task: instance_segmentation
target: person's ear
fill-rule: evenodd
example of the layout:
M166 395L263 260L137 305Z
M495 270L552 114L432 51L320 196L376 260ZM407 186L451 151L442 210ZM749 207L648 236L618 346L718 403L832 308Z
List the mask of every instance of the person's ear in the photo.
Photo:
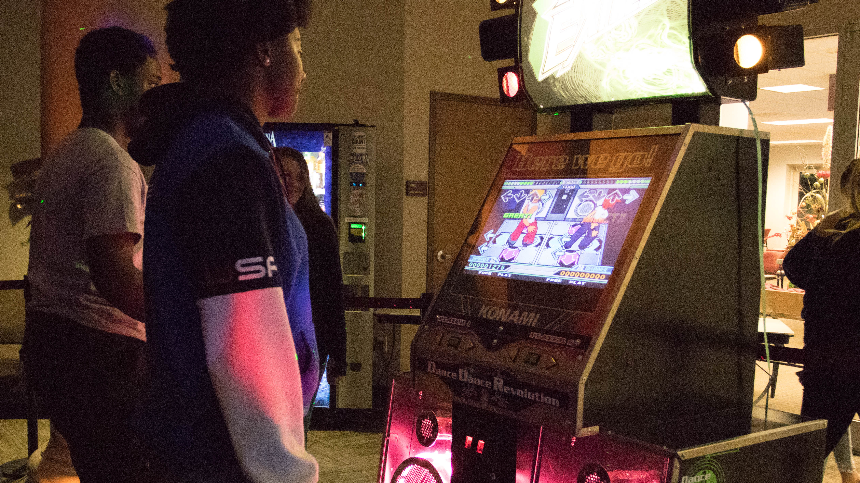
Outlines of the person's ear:
M117 94L123 94L127 86L127 81L124 76L116 70L112 70L109 75L109 83L112 91Z
M272 60L272 50L270 42L262 42L257 44L256 45L256 60L258 65L264 67L270 67Z

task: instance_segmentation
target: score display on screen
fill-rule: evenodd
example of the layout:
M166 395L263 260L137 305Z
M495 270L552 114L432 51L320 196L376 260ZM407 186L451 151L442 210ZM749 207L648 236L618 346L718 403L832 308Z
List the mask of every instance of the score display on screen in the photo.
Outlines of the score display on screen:
M522 4L520 44L525 88L535 105L545 110L575 105L668 97L708 95L708 90L693 61L689 22L688 0L571 0L560 2L553 0L529 0Z
M504 182L487 220L481 228L479 241L464 267L464 272L473 275L600 288L606 285L612 272L619 253L652 178L646 177L632 178L594 178L530 180L508 180Z

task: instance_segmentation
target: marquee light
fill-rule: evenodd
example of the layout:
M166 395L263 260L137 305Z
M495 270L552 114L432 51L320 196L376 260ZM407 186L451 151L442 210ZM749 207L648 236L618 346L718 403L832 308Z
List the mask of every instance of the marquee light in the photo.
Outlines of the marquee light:
M698 53L698 59L704 72L708 74L729 77L737 77L763 73L777 69L800 67L805 64L803 45L803 28L799 25L792 26L757 26L750 28L727 28L723 30L717 30L702 39L702 45Z
M504 9L515 9L518 5L518 0L490 0L490 5L491 11L494 11Z
M734 48L734 55L736 63L743 69L749 69L754 67L764 59L764 46L761 39L753 35L748 34L740 37L736 42Z
M511 71L507 71L504 75L502 81L502 86L503 94L508 97L511 98L515 97L519 91L519 78L516 73Z
M486 61L492 61L515 58L517 54L518 28L518 14L511 14L504 16L490 19L482 21L479 26L479 35L481 52L482 58Z
M791 84L793 85L788 85L768 87L761 87L761 89L766 90L782 93L791 93L824 90L824 88L806 85L804 84Z
M526 97L525 92L522 88L522 69L517 65L505 67L498 69L498 77L500 102L504 103L525 101Z

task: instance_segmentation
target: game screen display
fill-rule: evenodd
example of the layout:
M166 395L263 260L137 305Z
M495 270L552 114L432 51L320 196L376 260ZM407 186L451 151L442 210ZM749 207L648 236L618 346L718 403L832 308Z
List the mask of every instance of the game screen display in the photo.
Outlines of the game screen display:
M689 22L688 0L605 0L597 2L585 0L527 0L521 6L520 43L525 89L538 108L549 109L575 105L680 96L706 95L708 90L693 61Z
M601 288L606 285L651 178L638 177L634 178L590 178L527 180L508 180L504 182L487 220L479 231L479 243L470 255L464 269L465 274L556 284Z

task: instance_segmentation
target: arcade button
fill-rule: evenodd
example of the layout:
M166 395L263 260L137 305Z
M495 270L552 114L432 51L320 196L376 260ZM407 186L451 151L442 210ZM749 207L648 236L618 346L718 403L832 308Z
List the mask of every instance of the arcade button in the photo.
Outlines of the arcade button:
M524 361L525 363L532 366L536 366L540 363L541 354L533 352L530 352L525 356Z

